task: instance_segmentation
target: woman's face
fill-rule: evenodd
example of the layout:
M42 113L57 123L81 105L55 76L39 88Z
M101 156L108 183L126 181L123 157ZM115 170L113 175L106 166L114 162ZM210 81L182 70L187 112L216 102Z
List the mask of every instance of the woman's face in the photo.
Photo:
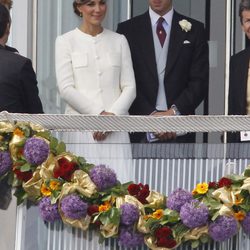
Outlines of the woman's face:
M85 23L88 24L94 25L96 26L101 25L102 22L105 16L107 7L106 4L106 0L91 0L86 3L79 6L78 9L81 12Z

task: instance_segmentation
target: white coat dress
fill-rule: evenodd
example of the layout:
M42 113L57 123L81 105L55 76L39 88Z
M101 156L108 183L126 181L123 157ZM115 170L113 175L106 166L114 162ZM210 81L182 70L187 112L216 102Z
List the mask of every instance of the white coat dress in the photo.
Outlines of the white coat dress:
M117 115L123 115L128 114L128 110L136 96L135 81L130 51L126 38L122 35L116 33L106 29L96 36L89 35L77 28L56 38L56 44L55 64L56 70L57 83L60 95L66 102L65 114L91 114L96 115L101 113L102 111L111 112ZM133 175L131 167L131 149L127 132L112 132L104 141L98 142L94 140L91 132L71 132L64 135L69 150L78 155L85 157L88 162L96 164L104 164L114 169L121 182L130 181Z

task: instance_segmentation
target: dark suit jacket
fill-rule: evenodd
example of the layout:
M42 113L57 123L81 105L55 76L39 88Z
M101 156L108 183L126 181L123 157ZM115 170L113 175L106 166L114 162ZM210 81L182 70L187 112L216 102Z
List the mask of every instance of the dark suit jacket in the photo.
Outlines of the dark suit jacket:
M195 20L179 14L174 10L170 37L167 62L165 72L165 77L164 81L167 100L169 109L174 103L182 115L191 115L195 114L195 109L201 102L207 92L209 75L208 51L208 47L203 24ZM137 87L137 96L130 109L130 114L135 115L150 115L155 109L158 90L158 79L151 23L148 10L146 13L119 24L117 32L125 35L129 43L131 51ZM188 20L192 25L191 30L187 32L183 31L178 22L184 19ZM190 142L194 140L194 135L188 135L177 139L181 139L179 141ZM139 140L137 137L134 141Z
M249 66L250 54L250 47L232 56L230 60L230 67L229 90L229 97L228 102L229 106L228 113L230 115L246 115L247 113L246 107L247 105L246 99L247 91L248 70ZM238 133L229 133L228 136L228 142L240 142L240 134Z
M7 50L4 47L0 46L0 111L6 111L14 113L43 113L42 105L40 99L38 95L38 90L36 76L34 71L30 60L17 54Z
M5 45L5 49L12 52L17 53L18 53L18 50L13 47L12 47Z

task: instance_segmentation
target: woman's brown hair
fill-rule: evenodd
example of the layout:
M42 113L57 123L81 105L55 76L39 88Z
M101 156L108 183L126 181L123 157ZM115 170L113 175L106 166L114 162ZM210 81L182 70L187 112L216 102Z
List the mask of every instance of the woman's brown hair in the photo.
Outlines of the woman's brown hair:
M81 17L83 15L79 12L78 8L80 5L88 3L90 0L75 0L73 3L73 7L75 14Z

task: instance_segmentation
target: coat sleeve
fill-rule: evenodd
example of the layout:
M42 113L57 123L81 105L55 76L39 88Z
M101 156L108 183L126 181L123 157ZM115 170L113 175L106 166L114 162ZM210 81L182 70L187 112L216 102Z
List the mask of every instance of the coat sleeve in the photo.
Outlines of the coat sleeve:
M206 37L205 30L202 24L197 25L195 35L195 45L193 49L192 56L191 60L187 66L187 68L190 64L189 71L186 81L187 81L186 87L174 101L174 103L182 114L186 115L190 115L190 110L195 110L204 98L208 92L209 74L209 62L208 49L208 45Z
M27 60L24 64L21 70L19 77L22 88L23 94L23 102L28 113L43 113L43 110L41 101L39 97L39 93L37 85L36 75L33 69L31 61L28 58Z
M131 26L132 25L127 22L122 22L124 23L119 23L117 27L117 33L124 35L127 38L132 55L133 69L134 69L136 85L136 97L130 109L130 113L136 115L134 114L141 115L148 115L155 111L155 106L152 105L148 100L143 93L143 92L140 87L139 80L142 76L142 72L139 71L137 65L136 67L136 62L135 53L132 51L136 49L133 42L134 38L134 37Z
M127 114L130 107L136 96L136 90L134 73L132 63L130 50L126 39L124 36L121 36L121 62L120 83L119 83L121 91L121 95L119 97L113 104L109 111L115 114L119 115L123 114Z

